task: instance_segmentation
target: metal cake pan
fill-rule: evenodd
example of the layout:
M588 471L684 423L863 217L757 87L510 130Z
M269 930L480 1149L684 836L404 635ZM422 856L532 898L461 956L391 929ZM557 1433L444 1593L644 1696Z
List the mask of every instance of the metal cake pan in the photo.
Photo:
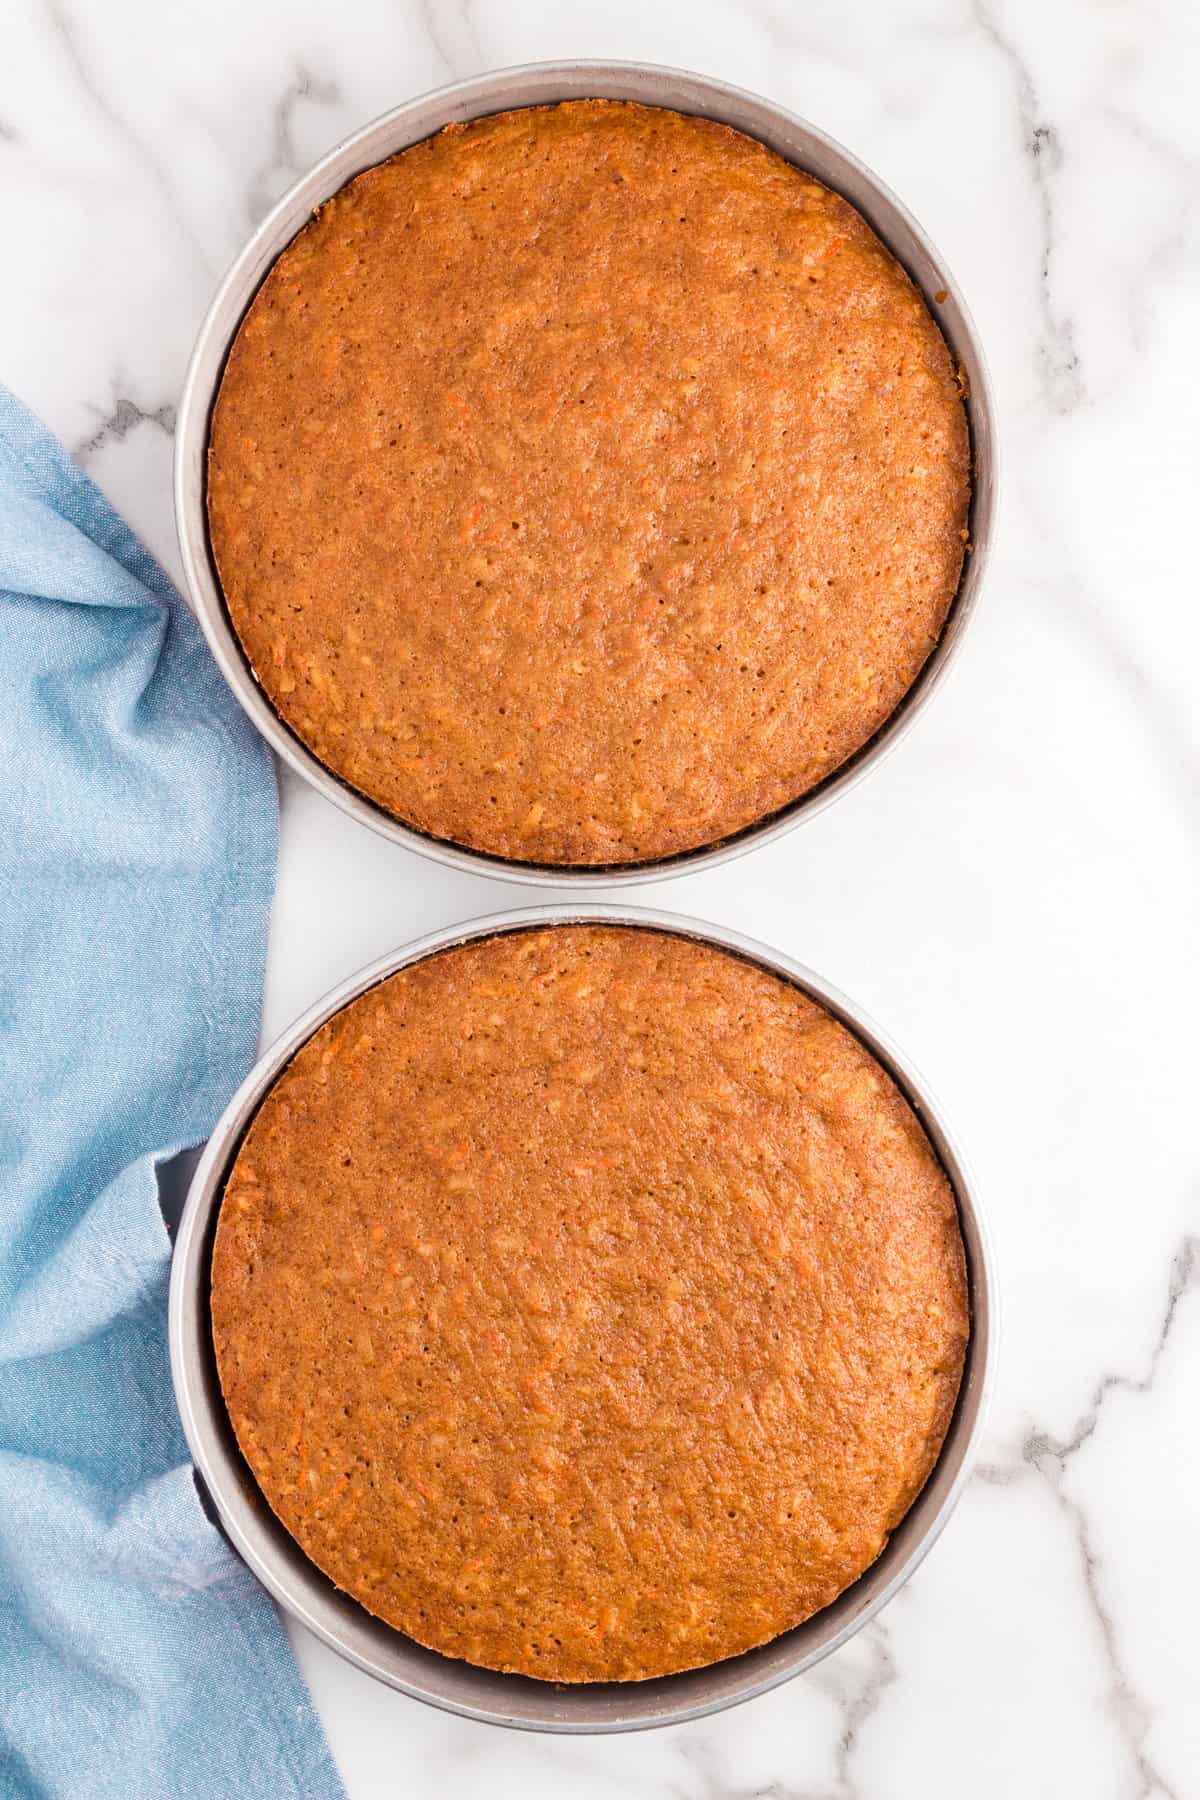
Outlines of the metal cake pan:
M990 382L975 326L946 263L904 206L865 165L819 130L766 99L710 77L639 63L591 61L535 64L477 76L410 101L353 134L301 178L261 224L226 275L204 320L186 378L178 416L175 467L177 525L187 591L219 667L251 720L282 760L338 807L384 836L447 865L525 884L602 887L650 881L719 863L782 835L844 793L897 744L944 678L977 602L992 539L995 496L995 423ZM758 139L841 194L857 208L921 290L966 379L974 475L969 552L959 590L938 644L906 697L873 738L824 782L774 815L717 844L649 862L600 868L529 864L479 852L432 837L398 821L322 765L278 715L256 679L229 621L212 557L207 530L205 468L212 409L229 350L245 313L274 261L318 207L355 175L452 123L513 108L587 97L636 101L712 118Z
M571 1734L619 1732L685 1722L750 1699L811 1667L859 1631L911 1575L943 1528L969 1477L979 1441L995 1350L995 1295L988 1237L971 1182L926 1084L876 1026L836 989L792 959L722 927L649 909L563 903L495 915L426 935L350 977L315 1005L263 1055L224 1113L197 1168L176 1240L170 1294L170 1351L177 1401L196 1467L232 1545L283 1608L350 1663L408 1695L472 1719L511 1727ZM955 1191L966 1254L972 1326L959 1401L934 1472L876 1562L827 1609L768 1644L710 1667L638 1683L559 1686L481 1669L424 1648L369 1614L315 1567L271 1512L237 1446L220 1391L211 1337L210 1276L212 1243L227 1172L258 1105L296 1051L331 1015L377 982L423 957L453 945L532 927L579 922L611 923L678 933L733 952L788 980L826 1007L865 1043L895 1079L924 1124Z

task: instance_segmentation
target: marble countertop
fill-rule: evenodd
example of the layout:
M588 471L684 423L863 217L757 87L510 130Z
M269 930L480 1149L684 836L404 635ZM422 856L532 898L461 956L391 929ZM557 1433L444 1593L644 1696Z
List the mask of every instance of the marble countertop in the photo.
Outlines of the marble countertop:
M171 436L189 346L218 277L262 212L320 152L376 113L445 80L525 60L586 55L648 59L717 74L777 98L858 152L900 193L944 252L977 316L999 394L1004 476L999 543L979 614L953 676L897 754L841 802L785 840L719 870L639 890L638 901L724 921L789 951L834 980L884 1024L930 1079L975 1168L996 1241L1003 1304L1001 1364L982 1464L947 1532L907 1588L849 1648L768 1697L701 1724L622 1739L548 1740L458 1722L384 1690L299 1633L297 1648L352 1796L443 1799L934 1800L1200 1796L1197 1372L1200 1367L1200 1214L1194 1141L1200 877L1200 609L1185 527L1197 505L1200 406L1193 356L1200 292L1200 16L1187 0L844 0L658 0L423 0L107 0L10 0L0 64L0 145L6 250L0 305L3 376L55 428L172 571ZM440 869L376 838L285 777L282 856L265 1023L270 1036L335 980L400 941L444 923L546 896Z

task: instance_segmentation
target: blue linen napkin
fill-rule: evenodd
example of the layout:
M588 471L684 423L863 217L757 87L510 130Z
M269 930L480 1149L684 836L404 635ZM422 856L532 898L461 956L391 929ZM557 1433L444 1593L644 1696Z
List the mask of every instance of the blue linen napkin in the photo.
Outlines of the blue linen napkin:
M201 1512L173 1399L164 1328L170 1249L157 1201L156 1165L206 1136L254 1054L276 854L276 796L269 756L234 704L185 605L99 492L12 394L0 387L0 1793L11 1797L321 1799L343 1791L274 1607Z

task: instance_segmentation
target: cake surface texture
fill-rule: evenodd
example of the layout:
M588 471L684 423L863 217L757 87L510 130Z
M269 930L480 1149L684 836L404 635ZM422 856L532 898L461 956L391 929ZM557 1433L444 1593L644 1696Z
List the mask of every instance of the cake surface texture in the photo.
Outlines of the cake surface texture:
M898 707L938 640L957 589L968 534L969 442L959 376L941 333L911 281L850 204L749 137L710 121L623 102L581 101L505 113L446 130L356 177L323 206L275 262L236 334L215 404L206 477L210 539L231 622L271 704L322 765L395 817L436 838L520 862L586 866L646 862L724 840L813 790L865 745Z
M215 1234L210 1301L219 1378L239 1445L267 1501L308 1557L371 1612L428 1647L481 1666L562 1682L643 1679L715 1662L770 1640L829 1604L875 1560L934 1468L956 1402L970 1326L964 1252L952 1188L908 1102L859 1039L792 985L739 957L678 935L619 925L570 925L508 933L437 953L392 976L342 1009L301 1048L260 1105L230 1173Z

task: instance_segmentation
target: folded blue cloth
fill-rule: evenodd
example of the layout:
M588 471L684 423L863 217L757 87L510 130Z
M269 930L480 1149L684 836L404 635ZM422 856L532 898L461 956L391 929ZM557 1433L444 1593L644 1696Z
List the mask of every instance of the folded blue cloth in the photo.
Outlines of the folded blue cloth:
M164 1330L170 1247L157 1203L156 1166L205 1137L254 1055L276 852L276 799L270 759L229 696L192 619L167 580L85 476L13 396L0 388L0 1786L3 1796L318 1799L343 1792L275 1609L202 1513L174 1405Z

